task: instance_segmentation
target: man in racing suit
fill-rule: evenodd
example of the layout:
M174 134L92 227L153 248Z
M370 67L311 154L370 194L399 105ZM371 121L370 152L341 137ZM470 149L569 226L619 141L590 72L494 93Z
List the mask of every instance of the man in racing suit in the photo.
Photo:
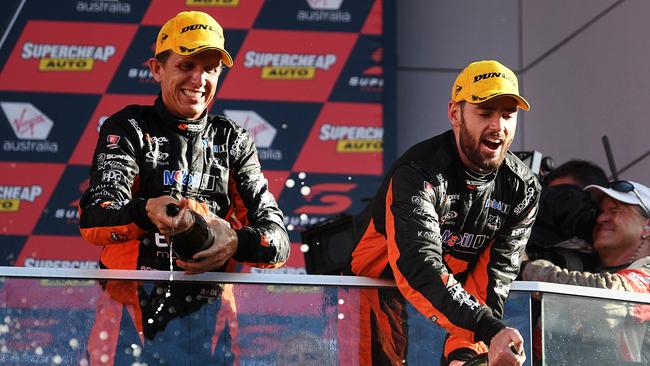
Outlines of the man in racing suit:
M223 269L228 258L258 266L279 266L287 259L289 250L288 237L283 225L283 216L269 190L261 169L253 139L236 123L221 116L208 115L207 110L216 91L216 83L223 64L232 67L232 59L225 50L221 26L207 14L198 12L183 12L166 24L160 32L156 46L156 57L148 61L155 79L161 84L162 92L153 106L130 105L107 119L101 129L90 172L90 185L80 200L81 217L80 228L82 236L91 243L104 246L101 256L101 266L113 269L169 269L169 252L165 237L186 231L192 225L192 216L186 213L190 210L200 212L214 229L215 239L210 248L195 255L194 261L178 260L174 263L192 273ZM182 211L175 217L169 216L166 211L168 203L182 206ZM210 27L182 31L193 24L206 24Z
M513 72L496 61L481 61L470 64L459 75L454 84L448 110L452 130L415 145L392 166L372 203L364 233L352 255L351 269L354 274L375 277L394 278L402 294L418 311L448 331L442 361L444 365L459 365L478 353L489 352L490 365L521 365L524 361L522 337L516 329L507 327L500 319L511 282L517 277L520 262L537 210L540 186L530 169L508 150L515 133L517 108L529 109L529 105L519 94L517 80Z
M147 61L154 78L161 86L161 93L152 106L130 105L108 118L101 128L90 171L90 185L80 200L80 230L83 238L94 244L103 246L100 261L101 268L151 270L184 269L188 274L230 270L234 261L260 267L279 267L288 259L289 243L282 215L262 173L254 141L246 131L225 117L208 115L208 109L216 92L217 84L223 65L233 66L232 58L224 47L223 29L209 14L194 11L180 13L163 25L156 40L155 57ZM124 339L123 334L138 334L143 346L159 344L159 351L152 350L156 356L169 349L162 340L165 328L188 329L187 323L196 318L204 329L191 326L193 337L184 332L183 341L195 345L213 345L197 349L195 360L213 360L218 357L224 365L232 362L231 352L215 352L216 339L220 338L215 325L232 316L222 312L235 308L233 302L222 295L233 291L215 284L176 285L158 284L132 285L106 284L104 296L98 302L97 314L89 345L91 363L117 362L112 355L123 355L122 348L129 349L132 340ZM183 242L177 239L191 232L201 248L184 256L180 255ZM125 323L136 327L136 333L121 328ZM132 322L121 322L129 314ZM228 330L226 336L232 337L235 330Z

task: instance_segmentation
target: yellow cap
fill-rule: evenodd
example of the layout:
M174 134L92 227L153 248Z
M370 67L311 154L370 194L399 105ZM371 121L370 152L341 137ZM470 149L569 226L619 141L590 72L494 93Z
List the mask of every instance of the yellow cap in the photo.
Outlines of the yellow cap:
M479 104L496 97L501 96L510 96L517 100L519 107L527 111L531 108L529 104L519 93L518 82L516 75L509 69L497 61L491 60L484 60L471 63L459 74L452 88L451 100L456 102L465 101L474 104Z
M195 11L179 12L175 17L166 22L162 27L158 35L156 43L155 56L165 51L170 50L181 56L188 56L209 49L215 49L221 53L224 64L229 67L232 67L233 63L232 57L224 48L225 41L223 29L217 21L209 15L203 12Z

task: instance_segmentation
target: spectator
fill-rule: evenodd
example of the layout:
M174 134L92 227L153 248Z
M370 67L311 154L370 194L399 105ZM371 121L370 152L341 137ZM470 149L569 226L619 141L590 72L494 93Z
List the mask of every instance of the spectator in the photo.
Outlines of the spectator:
M545 260L536 260L526 263L521 276L525 280L541 281L638 292L650 292L650 213L647 202L650 202L650 188L635 182L619 181L610 184L606 187L594 185L587 186L585 190L592 194L599 202L600 211L594 229L594 247L600 257L600 265L597 272L580 272L563 269Z
M541 259L524 263L521 275L523 280L549 282L643 293L650 293L650 212L647 207L650 200L650 188L636 182L618 181L604 186L590 185L585 188L599 203L600 211L594 229L594 247L600 257L600 263L596 271L571 271L555 265L549 261ZM604 327L598 325L606 322L613 332L612 336L604 339L616 339L616 352L610 352L609 359L617 364L625 362L641 362L645 365L650 364L650 337L646 337L649 308L643 305L630 309L626 306L607 305L602 308L602 312L588 314L582 313L575 317L582 319L582 324L587 324L597 331L587 333L584 329L574 334L601 333ZM605 362L606 352L600 352L600 362ZM570 306L567 310L578 311L582 307ZM604 347L611 347L611 342ZM540 357L542 352L535 352ZM569 345L574 343L562 342ZM569 355L577 351L574 349Z
M573 270L593 270L598 262L598 257L592 246L592 232L597 213L597 205L583 189L586 185L594 184L603 186L607 184L607 178L602 168L591 162L580 160L570 160L550 172L543 178L544 186L541 196L539 212L526 248L527 256L531 259L546 259L561 267Z
M543 181L543 186L546 187L554 186L562 184L569 184L577 186L582 189L588 185L594 184L604 186L608 183L608 179L605 173L601 167L591 162L583 160L579 160L570 160L557 167L544 176Z

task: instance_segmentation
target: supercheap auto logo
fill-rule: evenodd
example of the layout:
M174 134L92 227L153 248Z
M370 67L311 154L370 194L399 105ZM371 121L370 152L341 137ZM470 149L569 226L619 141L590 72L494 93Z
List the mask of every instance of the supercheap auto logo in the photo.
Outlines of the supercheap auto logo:
M349 152L383 152L383 127L367 126L348 126L334 125L328 123L321 125L319 137L320 141L337 141L336 151L344 153Z
M20 210L20 201L25 201L30 203L34 203L36 199L42 195L44 189L39 185L0 185L0 212L16 212Z
M21 58L25 60L38 59L38 71L92 71L95 61L106 62L116 54L115 46L111 45L76 45L54 44L43 44L27 42L22 46Z
M98 93L104 92L123 56L137 29L136 24L125 24L29 20L14 47L0 76L0 89L28 91ZM74 77L79 74L91 74L86 77Z
M60 178L65 165L61 164L42 163L0 162L0 169L3 173L0 177L0 221L2 225L3 235L30 235L39 217L43 213L45 205L52 194L53 188Z
M328 71L337 61L337 56L334 54L301 54L273 53L259 52L251 50L245 53L244 67L249 68L261 68L261 79L286 79L299 80L312 79L315 77L317 70L321 70Z
M383 139L382 112L381 105L374 103L349 103L329 102L324 105L291 171L321 173L344 174L348 173L361 174L381 174L383 161Z
M322 32L261 30L253 29L248 34L235 60L235 72L229 73L218 93L218 98L226 99L304 101L323 102L327 99L354 45L357 35L338 32Z

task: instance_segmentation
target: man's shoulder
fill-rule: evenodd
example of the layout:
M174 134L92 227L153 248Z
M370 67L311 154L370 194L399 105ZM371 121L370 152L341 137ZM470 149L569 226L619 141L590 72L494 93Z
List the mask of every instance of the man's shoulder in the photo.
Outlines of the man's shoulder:
M452 163L452 159L454 155L453 132L450 130L415 144L408 149L396 162L396 166L408 164L414 164L435 169L443 169Z
M240 131L245 130L238 123L231 119L222 115L212 114L208 114L208 123L216 127L231 129L236 131Z
M102 128L107 128L111 130L125 130L134 132L141 136L143 129L146 129L146 122L152 114L154 107L145 105L137 105L128 105L113 114L102 123Z
M541 186L538 179L529 167L523 162L513 153L510 151L508 151L505 159L504 164L507 169L503 171L520 179L528 186L534 187L537 191L541 191Z

